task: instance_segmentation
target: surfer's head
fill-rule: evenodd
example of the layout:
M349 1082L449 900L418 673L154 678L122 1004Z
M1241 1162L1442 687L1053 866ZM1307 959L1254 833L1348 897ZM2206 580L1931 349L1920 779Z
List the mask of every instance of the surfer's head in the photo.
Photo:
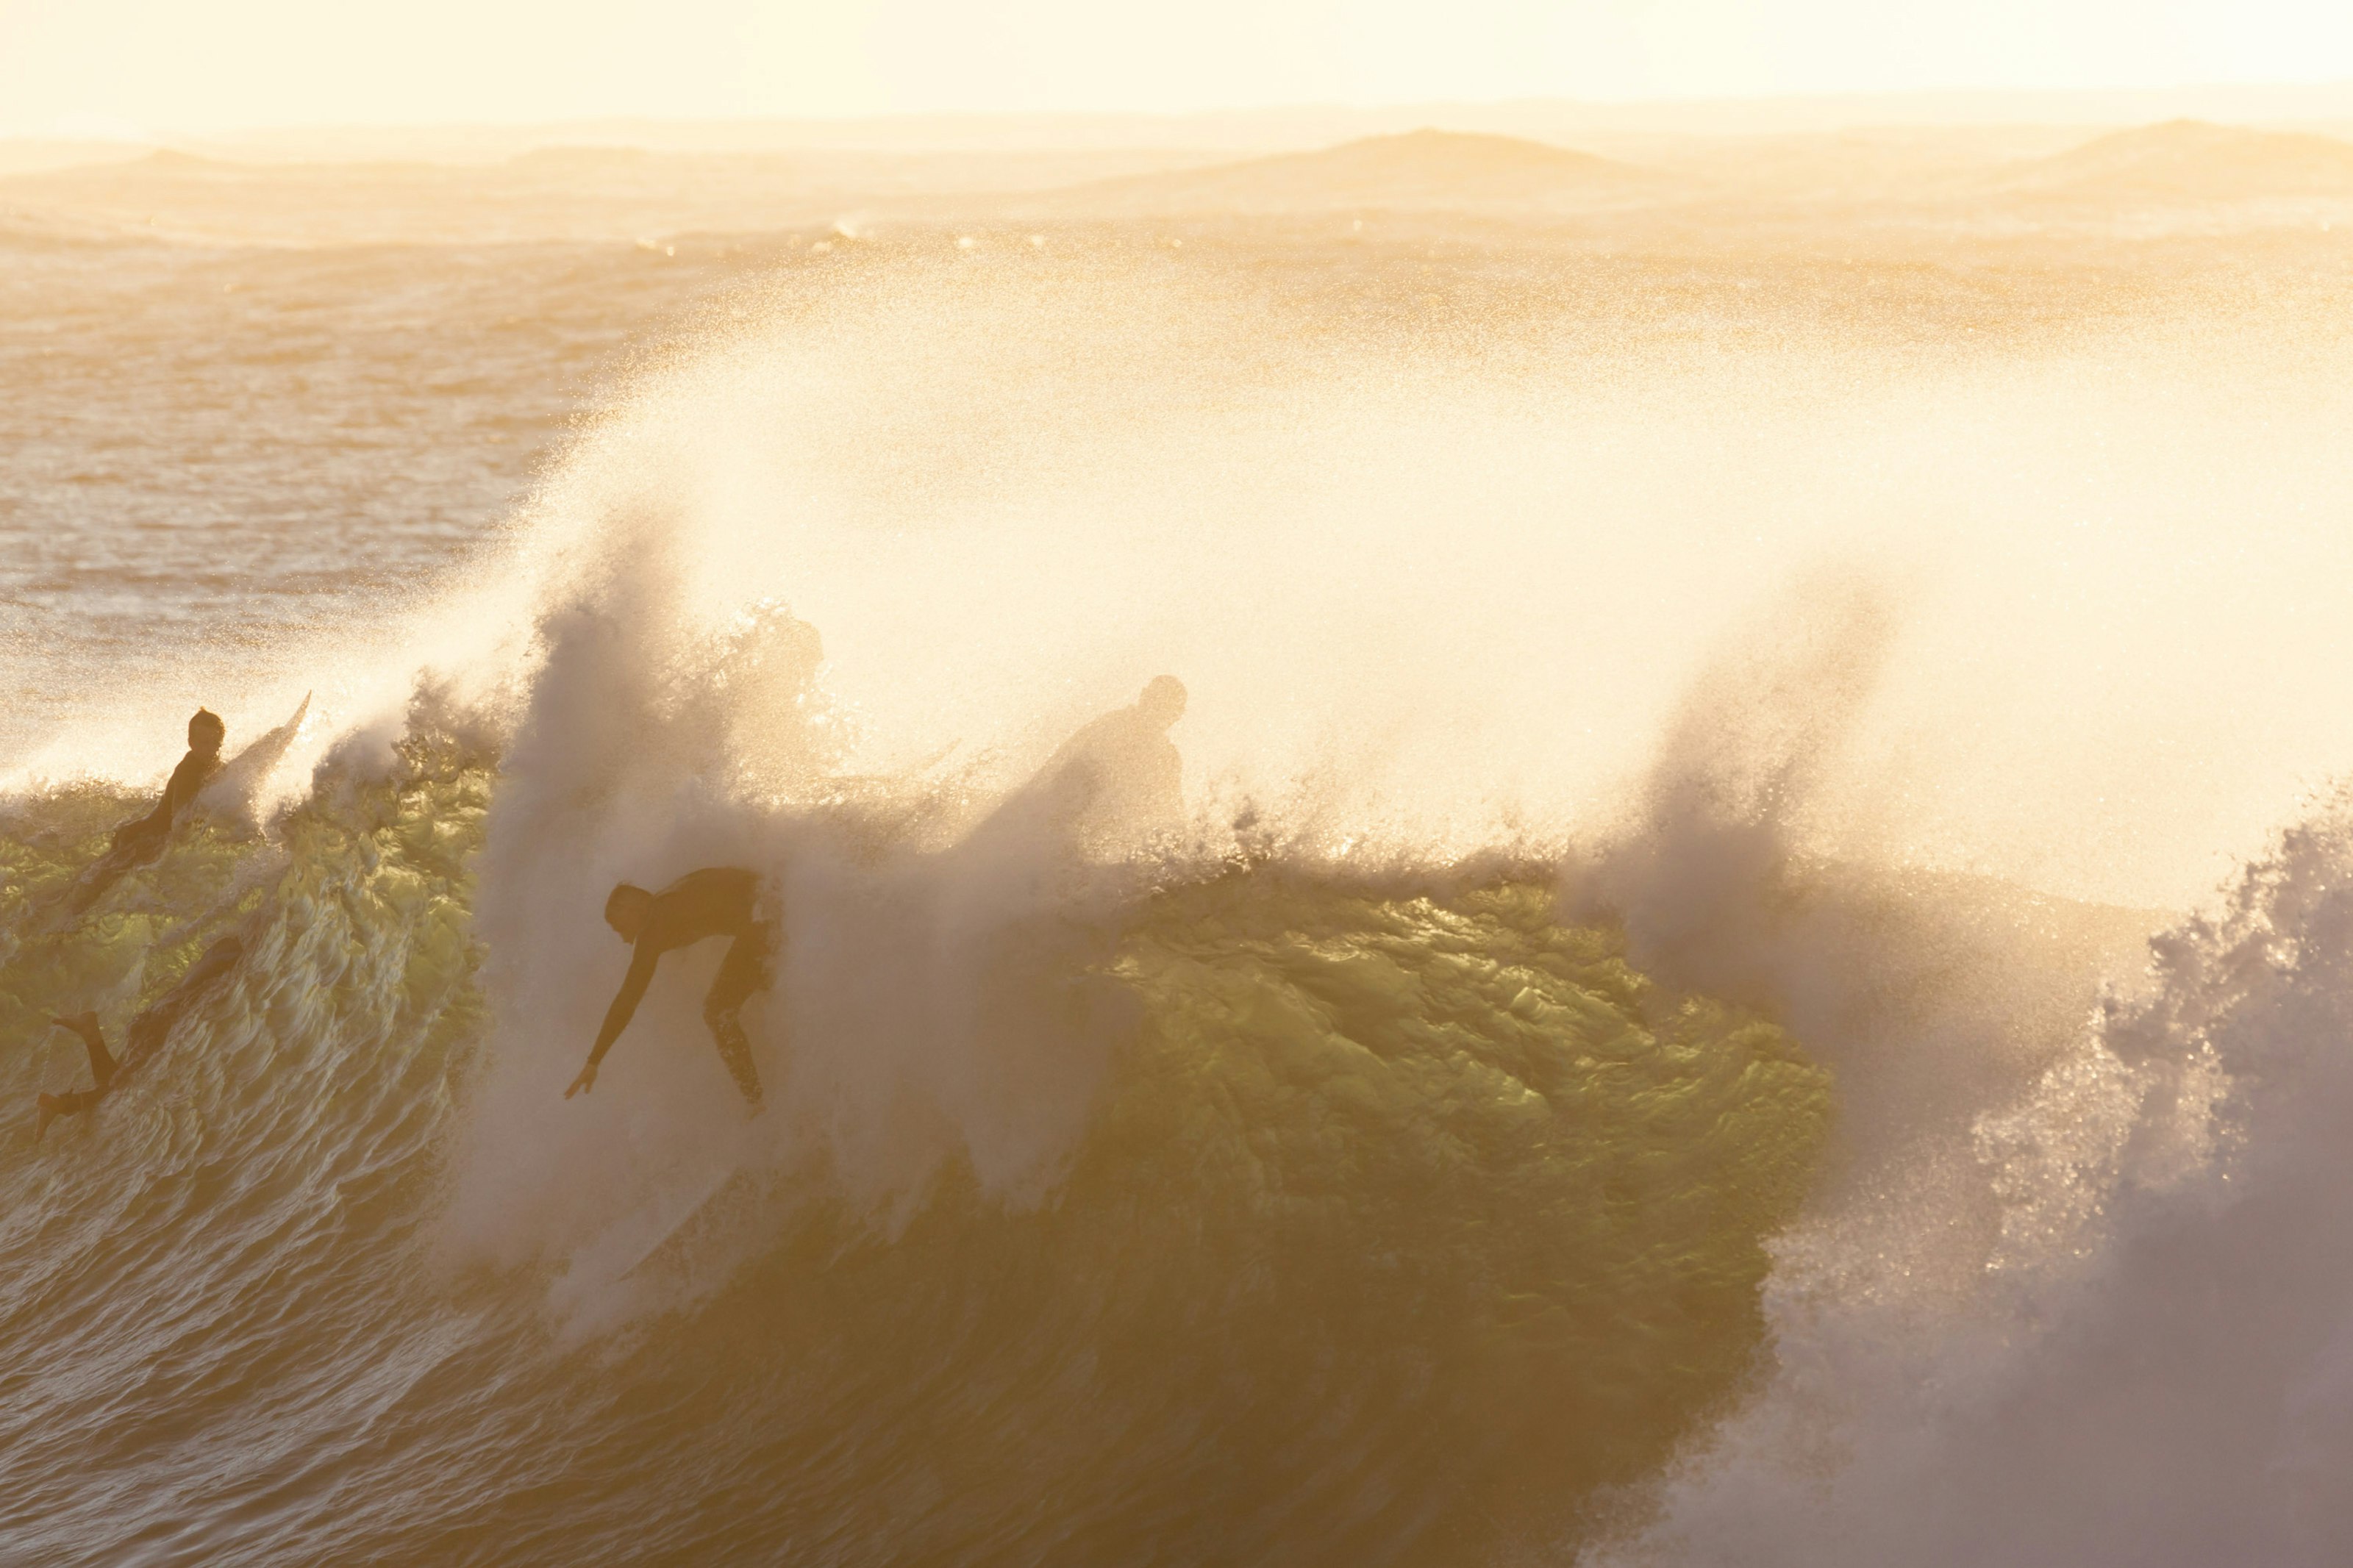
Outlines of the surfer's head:
M1144 689L1137 706L1137 712L1156 729L1165 730L1173 725L1185 713L1187 699L1186 688L1174 677L1163 675L1153 679Z
M612 890L605 908L605 920L626 942L635 942L654 904L654 895L644 889L622 882Z
M187 736L190 748L201 752L218 752L225 740L225 724L221 718L207 710L200 708L188 722Z

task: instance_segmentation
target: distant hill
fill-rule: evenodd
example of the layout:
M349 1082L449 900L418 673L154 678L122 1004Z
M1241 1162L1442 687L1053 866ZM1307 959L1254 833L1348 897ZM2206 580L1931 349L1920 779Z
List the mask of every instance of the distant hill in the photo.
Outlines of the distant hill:
M1046 194L1022 204L1032 210L1108 217L1159 215L1314 213L1352 210L1554 211L1612 205L1673 189L1672 178L1624 163L1514 137L1427 130L1368 138L1318 151L1266 157L1203 168L1100 182Z
M602 169L618 166L642 166L652 163L658 155L645 148L622 145L565 145L541 146L514 154L506 161L510 166L526 170L541 170L563 172Z
M1992 182L1994 187L2021 195L2115 203L2200 204L2281 197L2353 197L2353 143L2321 135L2260 131L2182 120L2113 133L2070 151L2005 172Z

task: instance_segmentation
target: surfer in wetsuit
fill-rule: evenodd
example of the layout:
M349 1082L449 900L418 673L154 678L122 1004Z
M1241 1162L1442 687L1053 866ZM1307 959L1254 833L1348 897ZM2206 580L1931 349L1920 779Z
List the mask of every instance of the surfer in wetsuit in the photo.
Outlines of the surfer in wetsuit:
M1116 850L1132 847L1183 822L1182 759L1166 732L1185 713L1188 693L1177 679L1164 674L1148 682L1135 702L1092 720L1063 743L1009 804L1012 816L1036 817L1060 824L1093 847Z
M634 950L630 964L581 1072L565 1091L565 1098L593 1088L601 1060L631 1020L663 953L717 935L734 939L704 999L703 1016L725 1065L746 1100L757 1109L762 1092L747 1039L737 1015L749 996L768 988L772 930L755 916L759 880L754 872L737 868L708 868L688 873L657 894L624 882L614 889L605 909L605 920Z
M1147 682L1135 703L1096 718L1071 737L1046 763L1039 775L1051 788L1068 790L1084 798L1087 814L1105 826L1161 826L1183 817L1181 757L1166 732L1185 714L1187 690L1176 678L1163 674Z
M113 833L108 853L91 867L68 894L65 902L67 913L78 915L95 902L122 875L158 858L178 819L221 768L221 752L226 732L223 720L202 707L187 723L188 750L171 774L161 799L148 815L121 825Z
M111 840L112 852L139 851L141 859L151 858L163 845L178 816L220 768L226 732L224 721L208 710L200 708L186 726L189 749L171 774L163 796L151 814L118 827Z
M53 1119L89 1112L129 1074L160 1051L174 1024L196 999L233 969L244 952L240 938L227 935L209 946L168 994L135 1016L129 1028L123 1058L119 1063L109 1050L94 1011L53 1018L52 1023L80 1037L89 1053L94 1088L60 1095L39 1093L36 1141L39 1142Z

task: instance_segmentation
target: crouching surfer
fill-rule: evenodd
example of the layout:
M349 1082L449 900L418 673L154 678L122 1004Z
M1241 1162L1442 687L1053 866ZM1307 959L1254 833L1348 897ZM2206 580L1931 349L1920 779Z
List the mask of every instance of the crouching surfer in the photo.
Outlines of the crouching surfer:
M38 1142L54 1119L89 1112L130 1074L160 1051L176 1022L199 997L230 973L244 953L240 939L228 935L208 947L168 994L135 1016L129 1028L122 1058L118 1062L109 1049L94 1012L54 1018L52 1024L79 1035L87 1048L93 1079L92 1089L60 1095L40 1093L35 1141Z
M762 1090L738 1013L748 997L770 985L769 959L773 932L757 916L758 878L751 871L735 868L707 868L688 873L657 894L624 882L614 889L604 910L606 921L634 949L631 963L580 1073L565 1091L565 1099L592 1089L602 1059L630 1021L651 980L661 954L717 935L733 939L704 1000L703 1016L723 1061L746 1101L757 1109Z

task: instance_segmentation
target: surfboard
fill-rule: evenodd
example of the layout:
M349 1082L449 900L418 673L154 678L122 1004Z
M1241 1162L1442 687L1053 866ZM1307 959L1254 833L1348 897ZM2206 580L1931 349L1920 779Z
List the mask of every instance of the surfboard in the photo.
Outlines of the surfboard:
M710 1180L691 1187L676 1201L665 1206L663 1215L652 1229L652 1239L619 1270L617 1279L628 1279L644 1271L650 1274L659 1263L681 1264L686 1250L725 1205L723 1199L741 1184L748 1185L748 1173L731 1165L717 1172Z
M307 714L312 693L307 692L290 719L248 743L221 767L198 794L195 805L213 813L249 817L253 796L287 752Z

